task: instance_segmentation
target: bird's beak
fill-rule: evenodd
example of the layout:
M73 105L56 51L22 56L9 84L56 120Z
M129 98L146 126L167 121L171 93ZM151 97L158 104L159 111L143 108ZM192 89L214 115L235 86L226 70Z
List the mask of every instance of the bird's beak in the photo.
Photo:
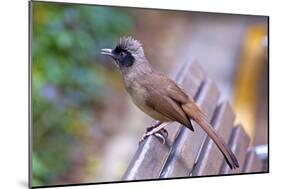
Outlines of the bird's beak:
M101 49L101 54L113 57L114 59L114 54L112 53L112 49Z

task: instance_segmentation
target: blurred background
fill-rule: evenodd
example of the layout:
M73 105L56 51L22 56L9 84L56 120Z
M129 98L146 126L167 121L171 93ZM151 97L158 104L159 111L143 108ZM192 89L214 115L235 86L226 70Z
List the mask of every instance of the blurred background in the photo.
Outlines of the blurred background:
M135 107L126 93L122 83L122 79L112 60L100 55L100 48L113 48L122 35L131 35L142 42L147 57L154 67L169 75L176 65L190 59L196 59L205 70L207 75L216 82L222 94L222 99L229 99L236 114L236 123L241 122L251 138L251 145L268 144L268 59L267 55L268 41L268 17L175 11L162 11L158 10L67 4L32 2L32 101L32 186L60 184L69 184L85 182L100 182L120 180L138 146L138 141L152 120Z

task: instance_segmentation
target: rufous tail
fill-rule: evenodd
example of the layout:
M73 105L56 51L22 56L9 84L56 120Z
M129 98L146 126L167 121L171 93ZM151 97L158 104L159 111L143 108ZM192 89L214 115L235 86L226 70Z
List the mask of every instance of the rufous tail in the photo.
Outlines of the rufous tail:
M197 104L191 105L190 103L188 104L182 106L182 107L189 117L199 124L199 125L215 143L224 156L224 157L227 162L227 163L231 169L234 169L239 167L239 164L237 159L233 152L231 150L225 143L220 136L218 136L212 126L207 122L205 117L203 113L199 109L196 105Z

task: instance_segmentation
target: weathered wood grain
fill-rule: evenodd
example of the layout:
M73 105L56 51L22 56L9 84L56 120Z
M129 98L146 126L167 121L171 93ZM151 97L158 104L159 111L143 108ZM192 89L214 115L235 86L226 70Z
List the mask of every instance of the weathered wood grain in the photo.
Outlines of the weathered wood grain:
M229 144L230 147L236 156L238 160L240 167L236 169L231 170L225 161L224 164L223 162L221 169L220 174L227 174L242 173L243 171L243 167L246 159L247 151L249 144L250 140L243 128L242 125L239 125L234 128L233 128Z
M176 139L175 143L172 147L171 152L164 166L160 176L161 178L174 177L181 177L189 175L195 162L197 156L203 143L204 139L207 135L194 121L192 123L194 127L195 131L193 132L186 128L182 127L180 134ZM210 120L216 108L219 97L219 92L215 84L211 81L207 80L202 88L198 97L199 98L195 100L200 107L203 112L207 115L209 120Z
M248 151L244 167L243 168L243 172L249 173L254 172L263 172L263 164L261 159L259 159L254 148L249 148Z
M137 151L131 161L128 168L123 176L123 180L135 180L146 179L159 178L161 170L167 158L170 151L170 146L172 145L180 130L180 124L176 123L172 123L166 127L169 133L168 139L166 144L164 146L157 138L153 136L148 137L138 148ZM202 68L197 63L191 62L193 63L185 63L178 68L177 71L178 74L174 74L173 78L182 86L186 93L193 97L195 96L200 86L203 82L205 78Z
M202 149L193 169L192 174L193 175L199 176L204 175L215 175L219 174L220 169L221 165L224 160L223 154L220 151L214 142L208 137L207 137L205 141ZM226 143L228 142L230 137L233 124L235 116L228 102L224 102L219 106L218 106L216 111L212 120L212 124L218 135L222 137Z

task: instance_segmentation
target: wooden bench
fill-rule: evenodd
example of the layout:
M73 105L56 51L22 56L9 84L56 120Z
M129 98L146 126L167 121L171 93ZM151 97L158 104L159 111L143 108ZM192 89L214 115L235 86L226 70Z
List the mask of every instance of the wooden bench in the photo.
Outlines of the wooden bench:
M176 70L172 77L187 93L194 98L196 102L206 114L211 124L217 132L229 145L237 157L240 165L239 169L230 170L225 161L221 153L213 142L209 138L203 130L193 122L195 132L192 132L186 128L175 122L170 124L166 128L169 134L165 144L162 144L160 140L154 136L148 137L145 141L140 144L125 173L122 180L136 180L178 177L183 177L209 175L230 174L246 172L263 172L262 160L256 155L254 148L249 147L250 140L241 125L233 126L234 122L235 116L228 102L224 101L220 102L220 93L214 82L207 78L199 64L193 61L182 64Z

